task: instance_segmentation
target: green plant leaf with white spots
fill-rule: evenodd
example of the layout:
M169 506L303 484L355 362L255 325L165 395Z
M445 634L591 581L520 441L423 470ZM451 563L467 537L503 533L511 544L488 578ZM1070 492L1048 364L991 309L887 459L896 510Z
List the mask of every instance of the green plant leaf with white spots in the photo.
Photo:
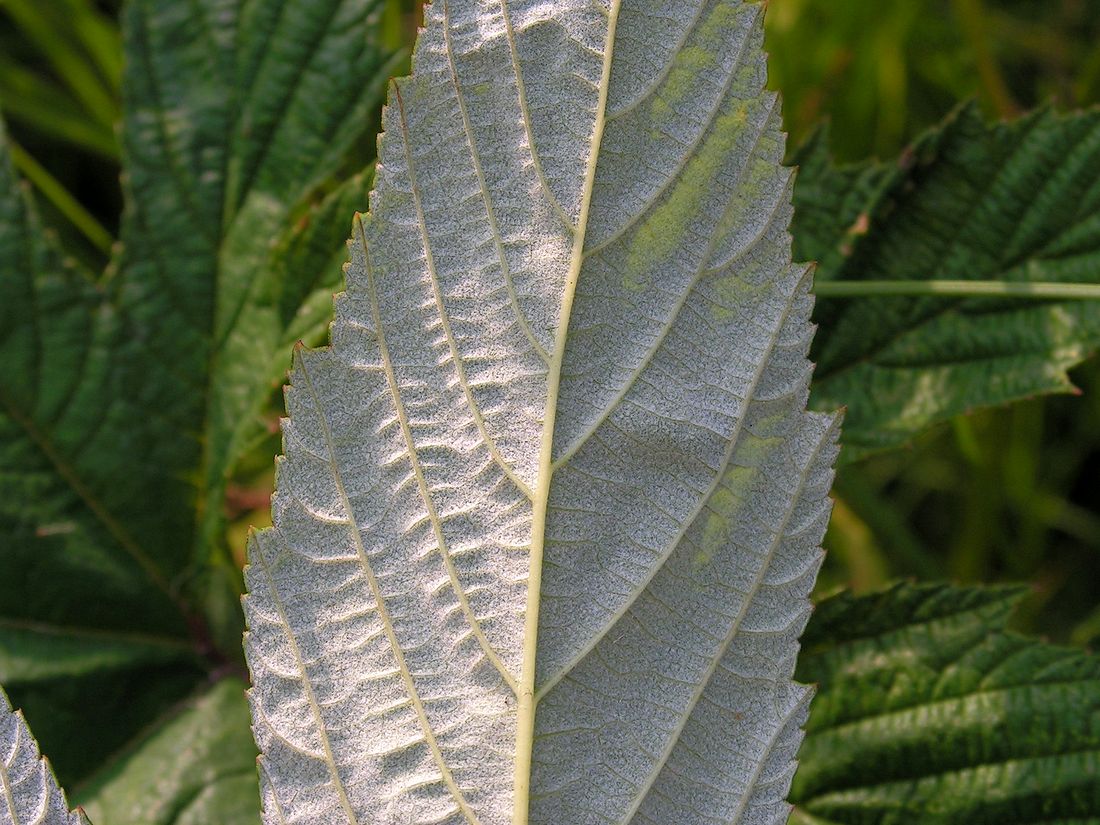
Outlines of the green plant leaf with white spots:
M781 823L810 690L791 681L796 650L820 556L836 437L835 418L806 412L811 279L790 253L792 173L779 164L784 150L777 99L764 89L763 4L734 0L502 0L434 0L415 51L413 75L391 88L371 213L356 223L346 293L338 298L332 348L296 354L271 529L255 535L249 551L246 646L267 823Z

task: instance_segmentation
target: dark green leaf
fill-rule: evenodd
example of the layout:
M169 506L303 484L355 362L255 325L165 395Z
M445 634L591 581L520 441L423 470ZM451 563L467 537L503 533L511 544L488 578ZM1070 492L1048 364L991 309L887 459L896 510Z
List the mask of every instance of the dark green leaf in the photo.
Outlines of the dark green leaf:
M1004 632L1005 621L1022 592L1014 588L964 589L950 587L901 585L865 598L843 594L820 603L805 635L796 677L818 684L791 798L798 808L792 822L803 825L910 825L1020 825L1039 822L1100 823L1100 659Z
M302 277L311 282L331 258L332 250L300 262L307 268L289 273L277 265L275 251L320 198L319 190L337 173L356 144L371 141L371 115L388 75L387 57L370 40L379 0L339 0L243 3L225 0L183 4L152 0L136 0L127 7L124 27L130 60L124 83L124 159L128 205L123 227L124 254L119 262L118 297L135 333L162 367L157 376L179 417L191 449L175 471L193 478L198 509L193 554L201 563L218 551L223 527L221 502L226 476L244 440L260 425L259 408L270 391L271 360L288 358L287 327L294 316L285 305L284 292L300 296ZM175 536L176 551L189 532Z
M1064 117L1046 111L1009 124L985 125L975 108L969 106L920 141L895 164L833 168L826 159L822 135L801 152L794 233L799 257L820 260L820 280L985 280L1100 283L1100 111ZM1100 347L1100 302L1014 299L870 298L821 300L816 314L821 330L815 341L814 405L821 409L848 408L845 423L846 455L851 460L871 450L900 445L925 428L962 412L1044 393L1072 390L1066 371Z
M249 713L242 682L227 678L184 703L100 771L87 786L72 795L95 822L111 825L256 825L260 820L256 749L249 730Z
M185 620L170 594L169 572L158 565L147 544L120 516L130 510L151 512L178 482L158 481L156 436L172 433L155 427L156 409L145 409L138 377L126 374L112 354L126 345L117 313L98 288L67 267L38 222L4 152L0 158L0 354L7 373L0 390L0 522L3 537L5 574L0 585L0 619L62 627L97 628L106 631L140 628L143 633L175 640L186 637Z
M316 334L318 293L328 308L338 279L352 203L365 209L365 177L349 175L374 150L372 117L392 59L370 40L379 0L202 0L184 4L160 0L135 0L126 7L123 149L127 206L122 229L123 248L102 281L71 268L35 217L6 156L0 159L0 353L7 375L0 388L0 666L67 785L211 672L240 661L239 573L225 545L223 490L242 445L264 424L262 414L296 335ZM148 682L147 701L134 702L130 686ZM128 695L134 713L105 706ZM88 691L106 693L103 707L87 701ZM331 214L348 209L333 231ZM311 229L311 217L323 217L325 227Z

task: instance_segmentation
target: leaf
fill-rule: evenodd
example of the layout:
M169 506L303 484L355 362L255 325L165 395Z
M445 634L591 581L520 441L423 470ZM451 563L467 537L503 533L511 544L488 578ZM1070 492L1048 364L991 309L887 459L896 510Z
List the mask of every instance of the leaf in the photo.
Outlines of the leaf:
M249 733L245 685L236 679L224 679L185 703L103 769L75 797L95 821L117 825L255 825L259 820L255 745Z
M80 814L70 812L63 791L59 788L48 764L40 755L37 745L21 715L12 708L5 693L0 689L0 825L17 825L32 822L48 825L80 825L87 822Z
M778 100L766 91L760 4L723 0L659 4L436 0L414 54L414 74L391 87L371 214L356 223L346 294L338 299L332 349L296 353L271 528L250 542L246 643L266 821L326 823L780 822L809 692L790 681L828 513L836 420L806 413L810 304L807 268L790 263L790 172L783 167Z
M1100 283L1100 110L1062 117L1047 110L1012 123L984 124L975 106L960 109L943 127L924 136L894 164L833 168L828 163L820 136L799 158L804 169L795 192L797 255L820 260L819 280L986 280ZM845 454L849 459L903 443L925 428L965 411L1046 393L1072 391L1066 371L1100 348L1100 309L1096 302L1005 299L863 298L822 301L814 317L822 329L815 346L814 406L824 410L846 405Z
M326 264L346 247L331 231L309 231L310 218L367 198L361 170L371 157L360 145L373 129L370 116L395 57L370 37L380 0L203 0L182 4L161 0L133 0L124 9L123 154L127 205L122 228L123 247L102 279L77 271L40 226L0 146L0 353L6 372L0 390L0 680L9 683L66 783L72 784L212 673L241 669L240 574L226 545L224 489L241 450L260 430L274 388L274 362L284 365L294 337L314 327L318 293L327 301L340 273Z
M129 59L123 90L125 115L122 134L127 202L114 290L145 353L156 364L154 389L182 437L164 471L191 482L188 499L176 508L187 523L164 534L172 545L164 551L180 562L231 564L224 542L223 500L227 477L243 446L264 426L261 412L271 390L270 363L290 350L285 332L295 319L302 282L313 284L332 250L310 260L311 268L287 273L273 256L324 198L332 180L370 132L370 121L393 57L373 43L371 24L381 0L262 1L210 0L182 5L164 0L132 0L123 20ZM235 644L240 627L224 632L223 644Z
M946 825L952 823L1015 825L1039 822L1100 823L1100 659L1007 633L1004 621L1023 592L1016 588L958 588L942 585L899 585L881 593L859 597L847 593L822 601L807 628L797 671L798 678L819 683L791 796L797 806L792 825L837 825L855 823Z
M119 516L149 495L168 494L139 457L156 455L155 436L171 442L176 433L161 429L160 420L141 406L140 381L110 356L127 342L116 311L99 288L70 267L44 231L15 175L5 150L0 126L0 354L7 376L0 384L0 527L3 573L0 577L0 680L29 715L62 774L72 779L105 756L105 749L149 721L130 696L131 714L109 721L92 718L75 730L56 721L66 717L62 697L69 696L87 717L87 695L74 690L73 680L106 668L118 674L137 665L151 665L145 680L145 695L180 698L174 689L180 673L196 679L195 653L187 640L187 625L167 579ZM104 689L100 682L100 711L113 707L113 696L126 688Z

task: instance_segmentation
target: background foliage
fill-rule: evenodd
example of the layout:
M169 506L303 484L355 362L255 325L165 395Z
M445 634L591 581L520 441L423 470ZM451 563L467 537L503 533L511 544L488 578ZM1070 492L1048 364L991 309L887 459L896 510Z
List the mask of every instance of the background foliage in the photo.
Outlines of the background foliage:
M957 418L911 447L844 468L836 486L840 501L827 542L830 551L820 590L847 584L866 591L901 575L975 581L1025 581L1034 585L1015 623L1058 640L1087 644L1100 636L1100 607L1094 582L1100 579L1100 460L1100 371L1094 362L1073 372L1083 397L1051 397ZM829 150L840 160L889 157L964 101L974 99L989 118L1010 117L1044 104L1068 111L1100 103L1100 7L1095 0L1058 0L1040 5L1022 0L848 0L842 4L814 0L771 0L767 17L773 86L782 90L792 146L802 145L827 121ZM45 220L91 271L101 270L119 226L121 205L116 124L120 116L121 53L117 2L3 0L0 4L0 102L18 148L17 164L32 183ZM274 438L259 447L231 491L237 524L233 543L239 559L247 524L263 525L270 457L278 447ZM386 39L394 48L410 45L417 17L411 0L389 0L384 26Z
M836 484L837 507L826 543L829 553L819 586L822 595L843 585L867 593L899 577L960 582L1014 582L1028 585L1011 620L1015 628L1081 647L1100 640L1100 429L1100 366L1093 358L1071 374L1084 393L1037 397L1007 407L959 415L905 447L844 464ZM923 0L769 0L768 22L773 86L783 91L792 148L812 140L844 162L890 159L969 99L990 119L1012 118L1041 105L1070 111L1100 104L1100 4L1095 0ZM123 66L118 2L85 0L0 0L0 106L8 123L13 161L28 183L42 220L71 258L65 263L97 284L125 223L120 175ZM78 685L50 673L52 692L22 700L47 749L78 721L66 713L89 689L103 700L105 716L125 706L141 728L167 703L189 693L197 664L181 664L154 647L143 652L141 683L94 675ZM278 444L278 368L270 373L271 393L261 416L269 428L233 436L232 411L224 412L226 438L237 438L239 455L225 484L226 507L203 527L217 533L231 581L240 565L248 526L264 526ZM172 738L162 729L120 750L107 769L90 777L92 765L62 751L53 754L62 779L107 817L125 816L126 794L101 794L114 781L126 788L157 757L169 765ZM310 262L339 240L311 233L307 212L324 209L316 223L345 236L347 221L334 216L364 208L369 181L361 178L333 193L320 182L285 219L285 245L298 262ZM218 780L233 783L251 757L251 743L208 725L232 692L222 689L180 704L170 725L228 760ZM413 0L384 0L379 41L397 55L388 69L398 73L419 19ZM191 763L173 765L171 808L194 804L190 795L208 793L209 777ZM352 139L349 163L360 169L370 161L374 145L370 127ZM806 799L821 797L829 783L807 768L795 790ZM805 679L844 653L826 651L802 664ZM114 752L134 731L114 731L91 762ZM324 335L312 316L293 333L315 343ZM230 638L239 630L227 607L225 627L213 631ZM240 261L264 260L262 250L234 250ZM916 590L909 602L935 605L935 598ZM170 809L162 821L183 822ZM856 609L842 604L830 616ZM997 610L1018 596L997 600Z

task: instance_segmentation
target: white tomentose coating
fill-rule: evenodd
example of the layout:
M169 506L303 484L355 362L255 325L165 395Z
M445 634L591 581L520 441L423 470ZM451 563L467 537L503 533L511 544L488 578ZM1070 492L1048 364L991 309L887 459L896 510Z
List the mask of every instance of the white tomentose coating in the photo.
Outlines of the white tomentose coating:
M64 794L58 785L47 762L42 758L37 745L21 714L13 710L5 693L0 689L0 825L81 825L83 820L78 814L70 812Z
M791 172L781 167L784 145L776 96L766 90L761 3L721 0L433 0L414 54L413 75L394 84L386 112L372 213L356 223L346 293L338 298L332 348L295 355L271 529L254 536L247 575L248 654L266 823L372 824L717 825L781 823L810 692L790 680L828 516L837 423L806 411L811 300L807 268L791 264Z

